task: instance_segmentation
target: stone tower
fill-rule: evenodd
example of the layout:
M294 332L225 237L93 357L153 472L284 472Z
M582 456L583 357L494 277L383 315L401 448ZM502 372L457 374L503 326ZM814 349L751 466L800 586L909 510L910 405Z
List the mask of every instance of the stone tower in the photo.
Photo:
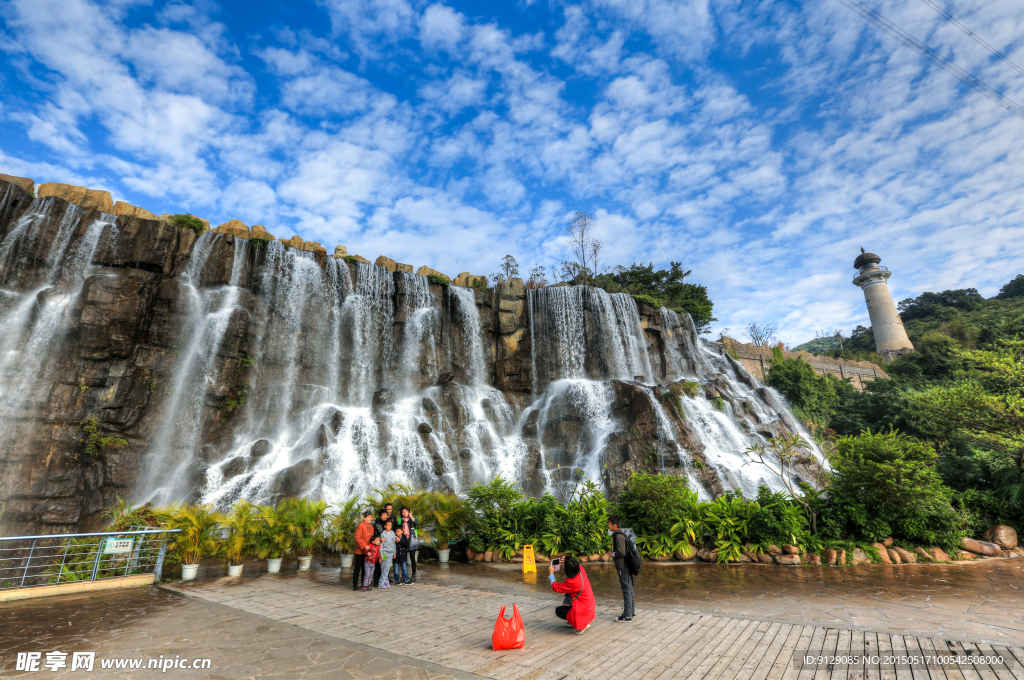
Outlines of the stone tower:
M854 262L854 267L859 270L852 283L861 288L864 292L876 345L876 350L888 362L915 351L907 335L901 319L893 302L886 281L892 274L886 267L880 267L880 257L872 253L867 253L861 247L861 253Z

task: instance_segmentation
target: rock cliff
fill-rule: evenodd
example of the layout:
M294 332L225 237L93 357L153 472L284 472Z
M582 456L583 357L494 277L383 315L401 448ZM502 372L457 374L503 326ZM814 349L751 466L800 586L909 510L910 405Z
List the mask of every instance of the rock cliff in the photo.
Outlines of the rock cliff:
M738 487L750 493L773 476L742 465L744 447L797 425L775 393L761 387L732 357L698 338L688 317L637 303L631 298L581 286L528 290L515 278L487 290L440 282L382 256L376 265L295 237L283 242L234 220L200 236L130 206L108 214L101 197L70 196L99 206L86 210L59 193L36 199L15 183L0 181L0 453L0 499L6 503L5 532L93 529L117 496L138 501L200 500L224 506L241 497L269 503L286 495L309 494L336 500L393 482L460 491L502 473L535 495L588 475L614 494L633 470L686 476L703 496Z

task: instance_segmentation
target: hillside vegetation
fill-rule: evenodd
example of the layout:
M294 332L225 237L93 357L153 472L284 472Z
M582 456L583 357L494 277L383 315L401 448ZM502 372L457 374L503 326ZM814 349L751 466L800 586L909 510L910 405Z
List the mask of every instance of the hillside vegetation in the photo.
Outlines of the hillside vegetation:
M929 450L934 469L944 484L938 495L948 494L948 501L966 530L975 532L992 523L1004 523L1021 528L1024 517L1024 274L1005 285L997 296L986 300L973 289L930 292L898 303L909 336L918 351L884 367L892 379L874 381L860 394L838 377L818 375L806 362L776 356L766 380L787 397L798 414L824 442L834 444L862 434L896 431ZM875 347L871 330L859 326L842 350L830 349L822 354L869 361ZM918 461L929 457L918 452Z

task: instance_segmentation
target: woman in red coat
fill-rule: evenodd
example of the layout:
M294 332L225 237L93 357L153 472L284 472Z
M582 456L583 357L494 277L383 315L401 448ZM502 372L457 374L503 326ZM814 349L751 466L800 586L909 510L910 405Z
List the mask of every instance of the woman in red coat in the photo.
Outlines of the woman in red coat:
M549 566L549 580L555 592L567 594L570 598L570 604L556 607L556 615L565 620L576 629L577 634L581 634L588 628L595 617L596 602L590 582L585 572L573 556L566 556L562 562L567 579L560 583L554 577L554 566Z

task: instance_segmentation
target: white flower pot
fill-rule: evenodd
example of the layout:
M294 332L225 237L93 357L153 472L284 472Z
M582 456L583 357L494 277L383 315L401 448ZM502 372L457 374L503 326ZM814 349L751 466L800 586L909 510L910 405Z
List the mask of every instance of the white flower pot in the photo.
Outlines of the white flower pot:
M353 554L341 554L341 568L351 568L353 564L354 556Z
M283 558L275 558L271 559L267 559L268 573L279 573L281 565Z
M244 568L244 564L234 565L228 564L228 577L240 577Z
M197 564L182 564L182 580L193 580L196 578L197 572L199 565Z
M298 570L300 571L309 570L311 564L312 556L298 556Z
M440 563L446 563L449 561L450 549L442 549L438 551L438 557Z

